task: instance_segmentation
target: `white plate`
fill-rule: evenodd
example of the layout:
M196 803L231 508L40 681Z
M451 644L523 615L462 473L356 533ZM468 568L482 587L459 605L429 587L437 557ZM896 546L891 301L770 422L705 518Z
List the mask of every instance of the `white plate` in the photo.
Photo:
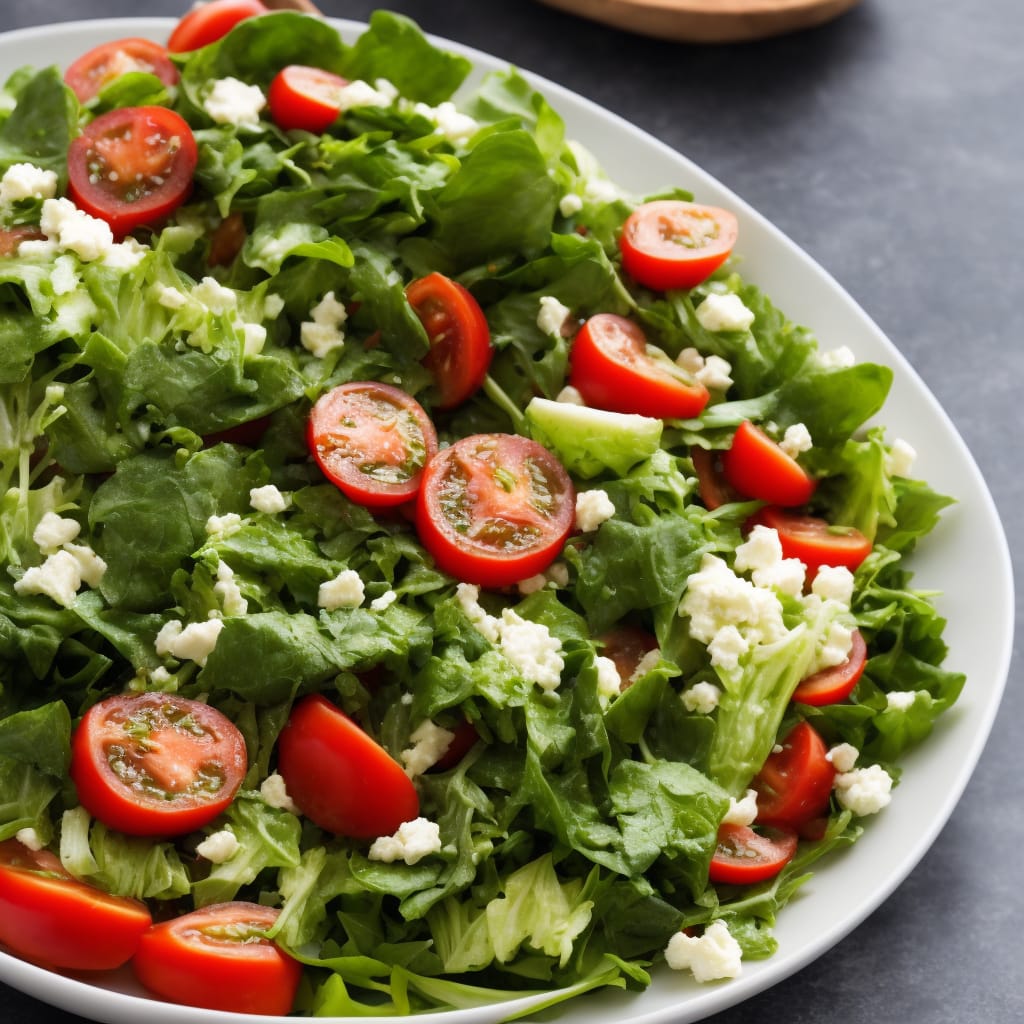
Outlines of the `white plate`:
M905 759L906 770L890 807L868 822L864 837L851 849L828 859L780 916L776 931L780 949L770 960L746 963L739 979L702 987L680 972L658 971L650 988L639 994L611 990L565 1005L557 1015L558 1024L587 1024L599 1017L625 1024L688 1024L746 1000L808 964L849 933L890 895L928 850L960 798L987 739L1007 677L1014 625L1012 580L1008 547L993 501L973 459L947 416L907 362L855 302L825 271L746 204L694 164L635 127L558 85L529 75L566 120L569 135L591 149L614 180L639 193L675 184L692 190L700 200L729 207L739 215L743 274L761 287L790 318L813 329L825 348L847 344L860 359L887 363L895 370L895 384L881 420L919 451L915 470L938 490L960 499L914 557L915 585L944 592L937 603L948 620L949 668L968 673L968 683L956 707L941 720L932 738ZM149 1000L124 973L87 981L56 975L0 952L0 981L47 1002L97 1021L162 1024L245 1023L253 1017L204 1011ZM0 34L0 76L24 64L64 66L91 47L116 38L137 35L165 41L174 21L150 18L76 22ZM437 1024L488 1024L528 1010L529 999L511 1003L429 1015ZM471 59L479 72L507 66L495 57L442 39L434 41ZM356 37L364 26L350 21L335 22L348 39ZM392 1024L409 1018L374 1018Z

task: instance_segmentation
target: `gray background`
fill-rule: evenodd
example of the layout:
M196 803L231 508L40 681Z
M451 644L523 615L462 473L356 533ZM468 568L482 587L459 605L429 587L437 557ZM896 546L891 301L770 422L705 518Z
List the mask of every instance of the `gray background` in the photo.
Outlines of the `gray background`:
M629 36L525 0L415 0L387 3L323 0L325 14L363 20L378 5L407 13L429 32L475 46L567 86L639 125L695 161L763 213L832 273L905 354L955 421L989 483L1019 564L1024 514L1019 410L1024 379L1024 155L1024 7L1019 0L869 0L827 26L768 41L730 47L694 47ZM868 1024L999 1024L1024 1021L1020 864L1024 841L1021 774L1022 666L1017 651L1008 688L988 746L956 812L915 871L864 924L815 963L750 1002L710 1018L713 1024L766 1022ZM6 0L0 10L0 30L89 17L180 15L191 0ZM11 1024L73 1024L77 1019L0 985L0 1021Z

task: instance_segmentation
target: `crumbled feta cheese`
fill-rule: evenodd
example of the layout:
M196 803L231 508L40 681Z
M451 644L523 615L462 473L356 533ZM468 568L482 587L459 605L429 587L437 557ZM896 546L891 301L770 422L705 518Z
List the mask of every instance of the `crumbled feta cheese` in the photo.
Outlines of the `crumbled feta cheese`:
M8 204L25 199L46 199L55 197L58 181L57 174L51 170L45 170L30 163L23 162L10 165L0 179L0 204Z
M598 697L604 701L610 700L620 693L622 685L622 680L615 662L610 658L603 656L597 656L594 661L597 672L597 689Z
M710 355L704 359L703 366L695 373L695 380L711 391L728 391L734 382L731 376L732 365L726 360L716 355Z
M909 477L914 463L917 457L917 452L909 443L902 439L896 439L886 456L885 463L886 471L890 477Z
M260 120L259 116L266 104L266 98L259 86L247 84L234 77L227 77L215 81L203 102L204 109L215 123L232 125L244 128L258 128Z
M803 423L797 423L788 427L779 443L779 447L791 458L795 458L802 453L810 450L813 445L812 439L808 429Z
M829 626L827 631L815 653L814 663L809 670L809 674L825 668L843 664L849 657L852 645L853 628L835 619Z
M238 513L230 512L221 516L211 515L207 520L205 528L208 535L226 537L236 532L241 528L242 520Z
M700 681L681 693L681 699L684 706L690 713L711 714L718 706L722 690L714 684L706 681Z
M543 589L548 583L548 577L543 573L539 573L517 583L517 590L521 595L526 596L537 592Z
M317 358L325 358L328 353L343 346L345 341L344 325L347 319L347 311L343 303L336 300L334 292L330 291L325 294L319 303L310 310L311 320L303 322L300 326L300 340L303 346Z
M390 589L371 601L369 606L372 611L379 612L384 611L397 601L398 593Z
M214 649L224 624L221 618L212 618L205 621L190 623L184 627L178 619L166 622L157 635L155 643L156 654L163 656L169 655L180 660L191 660L203 667Z
M735 671L739 665L739 659L750 650L750 644L735 625L729 624L722 627L716 632L707 646L710 662L713 667L719 667L727 671Z
M655 648L644 654L644 655L635 666L628 680L630 684L634 683L641 679L656 668L662 659L661 648Z
M54 602L64 607L70 607L74 602L78 590L82 584L81 571L77 560L71 553L62 549L48 556L41 565L30 567L14 584L14 591L19 594L37 594L50 597Z
M506 607L502 614L500 630L500 650L526 680L534 683L548 693L559 687L564 661L561 654L561 642L551 634L545 625L524 619L512 609Z
M852 601L854 586L854 576L846 566L821 566L818 570L811 585L811 592L822 599L836 601L848 607Z
M389 863L401 860L410 865L416 864L425 857L441 851L440 830L439 825L422 817L401 824L393 836L380 837L374 840L368 853L369 860Z
M320 584L318 594L318 606L327 610L335 610L341 608L355 608L361 605L365 596L363 580L355 570L345 569L335 578Z
M747 789L743 798L738 800L731 796L728 810L722 819L722 824L733 824L743 826L750 826L756 820L758 812L757 801L757 790Z
M560 336L563 328L571 314L570 309L554 296L544 294L539 301L539 310L536 321L538 327L545 335Z
M570 217L581 211L583 207L583 200L579 195L573 192L569 192L562 196L559 202L559 211L563 217Z
M859 756L859 750L851 744L845 742L833 746L826 755L827 760L831 761L836 771L840 773L848 773L853 769Z
M577 388L570 385L565 385L561 390L556 397L556 401L565 404L584 406L585 402L582 395Z
M615 514L615 507L605 490L599 489L591 489L577 494L575 517L576 527L580 532L587 533L595 531L605 522L612 518Z
M459 583L456 589L456 598L465 615L481 635L493 644L498 644L500 637L500 620L488 613L479 603L480 587L471 584Z
M696 309L697 320L704 329L711 332L740 331L748 331L755 319L755 314L745 306L739 296L733 293L720 294L712 291Z
M242 846L233 832L226 828L210 834L196 845L196 855L214 864L221 864L232 858Z
M151 251L148 247L130 236L122 241L111 246L107 251L103 259L104 264L114 269L124 272L134 269L145 257L147 253Z
M886 694L887 710L905 711L912 707L916 700L917 696L917 691L893 691Z
M62 549L71 555L77 563L82 582L91 587L99 586L108 564L90 546L66 543Z
M282 296L276 293L269 293L265 296L264 303L264 318L270 320L275 320L280 316L285 307L285 301Z
M840 346L834 349L818 353L818 364L827 369L844 369L854 366L856 361L855 355L848 346Z
M736 977L741 971L742 950L737 940L733 937L724 921L716 920L706 927L702 935L691 937L682 932L678 932L672 936L665 951L666 962L672 969L679 970L690 969L696 981L703 982Z
M535 575L519 582L516 587L521 595L526 596L541 590L549 584L553 584L557 587L566 587L569 581L569 570L567 564L561 561L556 561L544 572Z
M245 322L241 324L243 336L243 352L246 357L252 357L260 354L265 346L267 337L267 328L261 324Z
M20 242L17 252L18 258L29 259L37 259L45 261L52 261L59 251L59 246L53 239L40 239L30 238Z
M880 811L891 802L892 777L879 765L872 765L837 774L834 781L834 787L839 804L857 816L866 816Z
M279 773L275 772L265 778L260 786L260 793L265 803L271 807L289 812L297 815L301 812L288 793L284 779Z
M377 79L373 86L362 80L357 80L350 82L337 91L335 98L341 112L358 107L368 106L385 108L390 107L398 96L398 91L393 84L385 79Z
M67 197L44 199L40 223L40 230L51 240L56 242L61 249L73 252L86 262L100 259L114 243L112 231L107 223L80 210Z
M152 686L159 689L165 687L171 682L174 677L164 666L158 666L147 673Z
M188 304L189 300L188 296L179 289L171 286L161 285L156 285L154 288L154 296L158 304L164 308L174 311L184 308Z
M734 568L738 572L773 568L783 557L782 545L777 530L757 523L751 530L744 542L735 549Z
M566 562L559 560L551 564L546 571L547 578L558 587L566 587L569 582L569 567Z
M68 255L63 255L55 258L50 275L50 283L54 295L58 297L72 293L80 283L80 278L77 272L75 259Z
M792 596L798 596L802 594L806 577L806 568L803 562L794 558L781 560L770 567L756 570L752 575L752 580L756 586L764 588L773 588L785 594Z
M409 736L413 745L402 752L400 758L407 775L411 778L421 774L434 765L448 751L455 734L439 726L429 719L425 719Z
M220 600L225 615L232 616L241 616L247 614L248 604L235 579L234 572L226 562L220 561L216 573L217 581L214 586L214 593Z
M700 372L705 366L705 360L701 353L694 347L687 347L682 349L676 358L676 364L682 369L693 376Z
M275 484L267 484L260 487L250 489L249 496L251 506L257 511L267 514L277 514L286 510L291 505L291 496L280 491Z
M221 315L234 311L237 306L237 295L235 291L223 285L211 276L206 276L192 289L192 296L212 313Z
M53 554L62 546L75 540L81 529L80 524L74 519L63 517L50 510L41 517L33 532L33 541L44 555Z
M35 828L29 827L24 827L17 831L14 838L24 846L33 851L38 852L43 849L45 845Z
M474 118L458 110L453 102L445 101L435 107L431 107L427 104L419 102L414 105L414 111L434 123L442 135L453 143L466 142L479 128L479 124ZM388 104L378 104L384 106Z

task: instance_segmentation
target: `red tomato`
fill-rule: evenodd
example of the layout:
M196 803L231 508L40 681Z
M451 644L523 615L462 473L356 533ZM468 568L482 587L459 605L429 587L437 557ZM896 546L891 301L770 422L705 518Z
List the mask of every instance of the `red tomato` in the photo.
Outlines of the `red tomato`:
M847 698L856 686L864 670L867 658L866 644L859 630L853 629L852 646L847 659L841 664L825 668L802 680L794 692L792 699L797 702L812 706L822 706L837 703Z
M190 194L198 158L197 146L190 128L179 115L163 106L117 108L96 118L71 142L68 153L69 196L78 207L108 223L115 235L122 236L140 226L157 224L177 208Z
M764 501L783 506L797 506L807 502L816 489L816 482L803 468L763 431L747 419L741 423L735 433L730 448L722 454L723 475L728 484L745 497Z
M799 840L796 833L786 829L770 829L757 832L747 826L732 824L721 824L718 834L718 844L709 866L709 880L716 883L744 885L756 883L774 877L794 857Z
M658 200L641 205L626 220L619 241L624 271L640 284L655 290L689 289L704 281L728 258L737 240L738 226L735 215L724 209L677 200Z
M631 685L633 676L644 657L650 652L658 648L657 638L642 627L628 624L618 626L597 638L599 654L613 660L621 681L620 690L625 690Z
M568 383L579 391L587 405L616 412L641 414L653 417L686 419L698 415L709 401L709 393L703 385L683 379L682 373L657 362L647 353L647 340L641 326L619 315L603 313L590 317L576 335L570 353L570 371Z
M324 132L336 119L340 112L339 91L347 84L347 80L324 69L302 65L289 65L282 69L272 81L268 93L268 103L272 119L279 128L286 131L298 129L319 134Z
M204 443L208 448L220 443L228 443L253 447L257 447L269 426L271 417L268 415L230 427L214 433L202 436Z
M464 719L453 731L453 738L447 749L430 770L444 771L456 766L480 738L474 723Z
M14 226L10 227L0 227L0 257L15 256L21 243L28 240L43 240L46 236L36 228L25 226Z
M364 839L393 834L402 823L416 818L419 813L419 801L415 788L399 763L342 711L321 695L310 695L295 705L279 738L278 749L279 770L289 794L305 816L330 833Z
M152 923L148 909L138 901L108 894L71 876L55 855L45 850L35 852L13 838L0 842L0 943L27 959L54 968L74 970L111 970L127 962L135 952L141 936Z
M477 301L461 284L435 272L412 282L406 288L407 300L425 327L432 348L422 362L433 376L440 395L437 408L450 409L462 403L478 390L487 374L493 353L487 321Z
M711 450L695 445L690 450L690 456L697 477L699 497L708 510L713 510L725 504L742 500L732 489L725 479L721 469L721 451Z
M167 49L172 53L184 53L204 47L222 38L239 22L247 18L266 13L268 9L258 0L211 0L211 2L194 7L181 18L168 40Z
M494 588L509 585L546 570L561 550L575 519L575 492L566 470L548 450L532 440L516 435L488 434L468 436L439 451L427 464L417 504L416 525L420 539L441 570L465 582Z
M211 706L173 694L154 693L112 696L90 707L73 733L70 772L83 807L107 826L132 835L169 836L191 832L213 820L230 804L242 781L247 767L246 745L240 732L228 718Z
M342 384L321 396L313 406L307 425L307 442L310 451L323 473L352 501L370 507L387 507L399 505L414 498L420 487L425 465L437 450L437 434L427 414L415 399L400 389L386 384L371 381Z
M781 749L770 754L760 771L751 783L751 787L758 792L758 809L757 822L761 824L798 829L812 819L821 816L827 809L836 770L828 759L825 743L815 729L804 720L793 727L781 745Z
M154 925L144 934L131 966L144 987L171 1002L226 1012L283 1016L291 1011L303 967L264 935L278 918L279 910L243 901L215 904Z
M83 104L93 98L109 83L123 74L130 72L147 72L153 74L168 86L175 85L179 79L178 70L168 56L164 46L143 38L131 37L99 45L72 63L65 72L64 80Z
M765 506L751 518L751 525L760 524L776 530L779 536L784 557L798 559L806 565L808 579L812 579L821 565L844 566L853 573L872 551L872 541L854 527L832 525L820 518L804 515L774 506Z
M241 250L248 235L243 215L236 211L231 213L219 223L210 236L210 245L207 260L210 267L230 265Z

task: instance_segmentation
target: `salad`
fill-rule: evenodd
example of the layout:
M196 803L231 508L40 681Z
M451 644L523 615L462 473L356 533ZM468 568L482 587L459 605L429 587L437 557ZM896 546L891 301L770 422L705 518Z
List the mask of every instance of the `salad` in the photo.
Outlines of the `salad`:
M347 1016L457 1008L547 992L552 1003L607 986L639 990L665 965L717 984L774 952L773 922L822 857L854 842L876 813L898 813L900 757L956 699L965 678L944 668L943 621L904 563L950 502L913 476L912 447L878 425L892 374L794 324L739 272L736 218L670 185L654 196L626 194L566 132L558 113L512 68L465 90L469 62L435 47L410 20L381 11L352 45L323 19L218 0L185 16L166 44L116 39L66 68L18 69L0 95L0 555L0 946L57 969L103 971L126 964L159 997L225 1011Z

